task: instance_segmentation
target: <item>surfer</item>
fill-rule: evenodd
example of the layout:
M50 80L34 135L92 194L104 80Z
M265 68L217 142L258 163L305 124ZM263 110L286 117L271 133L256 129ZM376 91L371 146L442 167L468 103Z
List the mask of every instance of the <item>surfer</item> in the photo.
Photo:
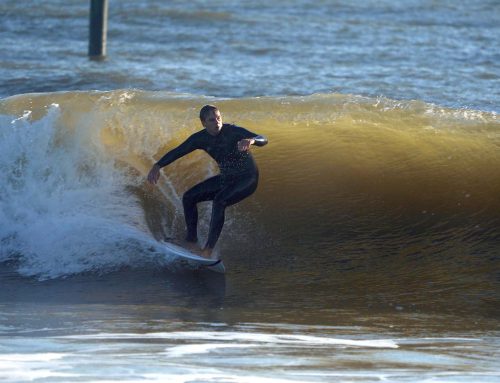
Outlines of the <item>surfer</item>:
M207 152L217 163L220 169L220 173L194 186L183 194L183 205L187 231L186 241L192 244L196 244L198 240L197 231L198 216L197 203L204 201L213 201L210 225L207 241L200 254L204 257L210 257L223 228L225 217L225 208L239 202L253 193L257 187L259 174L258 169L250 151L251 145L264 146L268 142L266 137L253 133L241 127L229 124L223 124L221 114L217 107L210 105L206 105L201 108L199 117L204 128L193 134L185 141L177 147L166 153L151 169L147 178L151 184L156 184L160 175L160 169L187 154L197 149L201 149Z

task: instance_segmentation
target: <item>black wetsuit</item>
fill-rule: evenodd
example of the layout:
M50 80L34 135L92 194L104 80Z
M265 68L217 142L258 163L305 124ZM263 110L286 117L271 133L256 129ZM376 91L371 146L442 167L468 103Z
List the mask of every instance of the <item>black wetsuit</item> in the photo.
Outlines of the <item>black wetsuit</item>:
M163 156L156 164L162 168L183 156L197 149L201 149L207 152L217 163L220 169L220 174L210 178L196 185L187 191L182 198L187 229L187 240L191 242L197 242L197 231L198 211L196 206L198 202L213 200L212 215L206 247L213 248L218 240L224 224L225 214L225 208L238 202L249 196L256 190L258 182L258 170L250 151L238 151L238 142L243 139L260 137L254 144L261 147L267 143L266 139L243 128L225 123L217 136L212 136L204 129L192 135L183 143Z

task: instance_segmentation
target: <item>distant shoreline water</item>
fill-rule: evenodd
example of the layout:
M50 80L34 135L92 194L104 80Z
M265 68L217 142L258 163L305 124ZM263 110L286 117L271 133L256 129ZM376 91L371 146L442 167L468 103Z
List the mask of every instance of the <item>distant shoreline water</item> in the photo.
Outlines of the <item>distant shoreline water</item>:
M382 1L366 0L353 3L345 1L319 2L309 0L248 2L237 0L214 3L200 0L192 2L132 1L109 2L108 59L102 63L87 60L88 2L45 1L28 8L23 2L4 0L0 6L0 51L0 97L37 92L137 89L233 98L303 95L322 93L384 97L401 101L418 100L447 107L500 112L500 52L500 5L497 1L478 0L461 3L453 1Z

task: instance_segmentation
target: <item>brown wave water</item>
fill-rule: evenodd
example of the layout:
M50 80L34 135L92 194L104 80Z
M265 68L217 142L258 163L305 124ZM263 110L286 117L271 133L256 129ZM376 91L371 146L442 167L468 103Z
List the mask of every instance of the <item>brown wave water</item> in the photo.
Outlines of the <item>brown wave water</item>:
M412 310L467 313L498 317L500 276L500 124L497 114L468 110L447 109L417 101L407 102L332 94L321 94L304 97L277 97L234 99L216 99L158 92L117 91L113 92L76 92L22 95L2 100L0 111L4 114L19 115L30 109L32 119L43 118L50 103L59 103L62 112L58 122L61 132L91 130L102 146L102 154L114 160L117 172L129 174L135 181L123 187L135 196L142 209L148 229L155 238L184 235L180 197L189 186L218 171L205 153L193 153L167 167L158 189L145 184L144 177L155 160L200 128L196 113L204 103L213 103L219 106L226 122L232 122L269 137L269 145L252 149L261 172L259 189L252 197L228 209L227 220L218 248L229 270L237 276L231 282L233 291L245 291L249 300L259 307L326 308L352 306L383 310ZM200 232L202 238L208 229L210 204L203 204Z

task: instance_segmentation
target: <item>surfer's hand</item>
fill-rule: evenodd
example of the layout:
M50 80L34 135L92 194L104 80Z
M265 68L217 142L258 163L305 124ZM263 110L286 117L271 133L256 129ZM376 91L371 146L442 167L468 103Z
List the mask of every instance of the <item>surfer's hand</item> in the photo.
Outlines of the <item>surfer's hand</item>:
M154 184L156 184L160 176L160 167L156 164L154 164L149 173L147 177L149 183Z
M238 142L238 150L241 151L248 151L250 147L254 142L254 140L252 139L243 139Z

